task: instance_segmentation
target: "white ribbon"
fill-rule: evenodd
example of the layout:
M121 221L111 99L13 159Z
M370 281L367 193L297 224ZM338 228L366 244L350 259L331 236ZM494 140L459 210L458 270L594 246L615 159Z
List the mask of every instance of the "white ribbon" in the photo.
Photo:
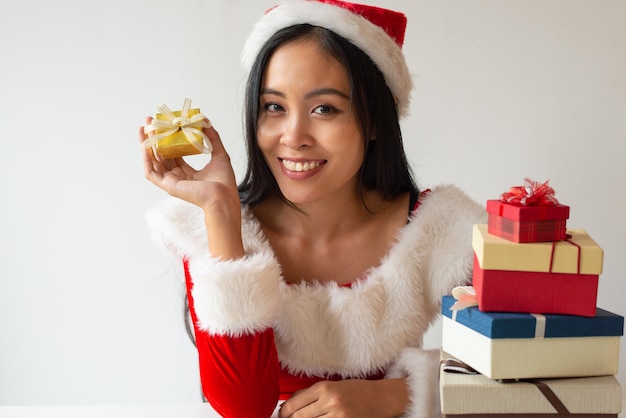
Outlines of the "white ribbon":
M453 311L451 320L456 321L457 312L472 306L478 306L475 289L471 286L458 286L453 288L451 294L457 300L449 309ZM545 338L546 322L546 317L541 314L530 314L536 319L535 328L535 337L540 339Z
M199 152L209 154L212 150L212 146L210 140L204 133L202 129L213 126L203 114L199 113L189 117L189 112L191 105L191 100L186 97L181 113L178 117L164 104L156 107L159 111L166 119L153 119L151 124L143 128L146 134L157 131L163 132L149 136L142 144L144 149L152 148L161 139L169 136L181 130L187 139Z
M539 338L541 339L545 337L546 322L546 318L544 315L540 314L530 314L536 319L535 330L535 338Z

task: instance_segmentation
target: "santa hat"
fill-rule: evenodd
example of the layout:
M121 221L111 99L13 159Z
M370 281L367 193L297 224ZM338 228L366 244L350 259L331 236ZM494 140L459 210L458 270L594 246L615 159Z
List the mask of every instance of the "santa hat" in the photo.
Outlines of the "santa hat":
M381 71L389 88L397 101L399 117L408 115L410 95L413 84L401 47L402 47L407 20L405 14L377 7L357 4L336 0L293 0L284 2L268 11L256 24L243 49L242 64L246 72L249 72L260 50L270 37L280 29L299 24L308 24L328 29L347 39L367 54Z

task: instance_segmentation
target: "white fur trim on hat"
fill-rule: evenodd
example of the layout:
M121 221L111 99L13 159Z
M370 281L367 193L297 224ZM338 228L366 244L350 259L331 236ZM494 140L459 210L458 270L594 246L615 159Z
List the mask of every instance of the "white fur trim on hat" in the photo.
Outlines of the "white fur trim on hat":
M399 117L403 117L408 115L410 96L413 84L402 50L390 36L380 27L363 17L337 6L315 1L293 0L282 3L265 14L255 25L252 32L245 43L242 55L242 64L246 72L250 71L259 52L272 35L281 29L298 24L308 24L326 28L347 39L366 53L381 71L392 93L397 100Z

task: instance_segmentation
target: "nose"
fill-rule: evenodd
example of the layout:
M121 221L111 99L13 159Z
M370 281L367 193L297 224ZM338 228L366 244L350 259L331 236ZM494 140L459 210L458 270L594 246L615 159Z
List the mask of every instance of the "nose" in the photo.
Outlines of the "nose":
M280 141L283 146L296 150L306 146L312 145L313 141L313 137L310 131L310 124L308 118L303 115L292 113L286 118Z

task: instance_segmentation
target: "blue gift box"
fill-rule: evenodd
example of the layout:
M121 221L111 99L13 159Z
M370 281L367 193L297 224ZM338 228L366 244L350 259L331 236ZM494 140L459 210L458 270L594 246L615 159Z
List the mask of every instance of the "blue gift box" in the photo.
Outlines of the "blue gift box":
M482 312L476 306L457 311L449 310L456 300L451 296L444 296L442 300L442 315L452 319L456 315L455 321L464 325L483 335L493 339L498 338L535 338L539 320L545 322L543 338L572 337L623 336L624 317L599 308L597 308L595 317L588 317L568 315L545 314L540 316L531 314L521 313L495 312Z
M543 315L500 312L482 312L476 307L453 311L449 308L456 302L452 296L444 296L442 300L443 327L442 338L443 350L465 362L486 376L495 379L511 379L611 375L617 374L620 341L624 328L624 317L598 308L595 317L547 314Z

